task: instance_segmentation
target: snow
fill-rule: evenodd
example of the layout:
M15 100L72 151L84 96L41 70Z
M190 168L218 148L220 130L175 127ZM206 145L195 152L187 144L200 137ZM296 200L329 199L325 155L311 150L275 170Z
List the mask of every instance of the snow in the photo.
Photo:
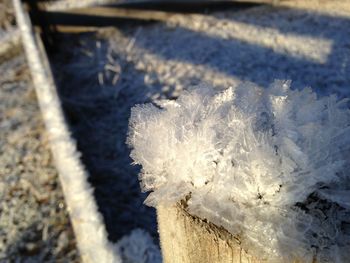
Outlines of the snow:
M131 112L127 142L132 149L131 156L135 164L142 165L140 179L143 190L151 192L146 200L147 205L172 204L189 197L188 205L189 213L206 219L240 237L243 248L271 262L288 262L297 258L310 263L315 255L318 262L344 262L350 255L350 233L344 226L349 224L350 204L347 198L350 193L349 167L350 137L350 113L346 99L339 100L335 95L319 97L309 88L292 91L290 81L276 81L269 87L264 89L248 82L223 90L204 85L191 88L181 93L176 101L165 100L155 104L136 105Z

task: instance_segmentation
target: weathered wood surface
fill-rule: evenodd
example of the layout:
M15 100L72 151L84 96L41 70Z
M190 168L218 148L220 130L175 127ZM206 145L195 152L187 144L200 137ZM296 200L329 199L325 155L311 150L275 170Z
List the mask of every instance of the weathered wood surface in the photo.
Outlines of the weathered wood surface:
M180 204L170 206L158 206L157 210L158 228L163 259L163 263L268 263L269 261L258 258L242 248L239 239L234 236L223 228L207 222L189 214ZM287 263L304 263L300 260L296 259ZM313 263L317 263L314 258Z
M102 5L94 5L78 6L74 8L59 9L44 5L37 5L37 14L45 19L45 23L60 26L88 27L93 26L97 27L115 25L121 22L130 20L151 21L166 21L172 16L182 13L191 13L202 12L219 8L239 7L248 6L228 1L153 1L141 2L143 1L126 4ZM245 2L250 6L254 2L250 1Z
M60 11L77 8L81 8L98 6L116 4L124 6L135 6L145 4L150 5L154 4L171 5L177 5L181 4L192 5L204 5L208 3L249 3L270 4L274 4L283 1L296 1L294 0L143 0L135 1L128 3L127 1L117 0L60 0L53 2L43 1L39 4L45 9L51 11Z
M197 12L201 10L210 10L226 6L227 8L245 6L252 4L268 4L282 7L306 9L311 11L315 9L319 12L326 13L331 10L334 6L340 6L344 13L350 12L350 1L338 0L310 0L306 1L302 0L228 0L224 1L206 0L202 1L198 0L191 0L185 1L181 0L157 1L146 0L129 3L125 3L115 0L100 0L70 1L58 1L52 2L42 1L35 4L37 10L34 15L42 18L46 26L54 25L56 30L62 32L76 32L93 31L102 26L113 26L123 22L127 22L131 20L148 21L166 21L172 16L180 13Z
M175 206L158 206L157 211L160 239L164 263L243 263L247 262L254 263L261 263L265 262L252 256L241 248L238 240L227 231L212 224L203 221L188 214L179 204Z

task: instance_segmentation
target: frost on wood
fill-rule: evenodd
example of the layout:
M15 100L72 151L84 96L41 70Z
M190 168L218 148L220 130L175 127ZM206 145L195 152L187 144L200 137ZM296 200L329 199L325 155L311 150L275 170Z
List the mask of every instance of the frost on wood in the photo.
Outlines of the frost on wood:
M350 184L349 176L350 162L350 113L345 100L338 101L335 96L319 98L308 88L301 91L291 90L289 82L278 81L265 90L246 83L234 88L220 91L207 87L197 87L185 92L175 101L165 101L158 105L148 104L135 106L131 112L128 143L133 149L131 155L136 164L143 165L140 178L143 191L151 191L146 201L147 205L172 204L189 196L188 208L191 213L225 228L240 238L243 247L258 257L277 262L285 262L297 258L310 263L315 257L318 262L343 262L350 257Z

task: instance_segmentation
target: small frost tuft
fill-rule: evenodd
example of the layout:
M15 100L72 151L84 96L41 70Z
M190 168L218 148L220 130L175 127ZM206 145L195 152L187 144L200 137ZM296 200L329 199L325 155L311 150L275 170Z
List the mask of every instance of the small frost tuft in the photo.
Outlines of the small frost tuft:
M350 159L350 114L346 100L337 101L336 96L318 98L309 88L299 91L290 89L290 81L277 81L266 90L247 83L221 91L208 87L199 87L183 92L176 101L167 101L155 106L151 104L137 105L132 109L130 120L128 143L133 149L131 155L136 164L142 165L141 182L143 191L151 191L146 201L147 205L172 204L191 194L188 204L189 212L224 227L234 235L240 235L242 246L258 256L265 258L272 262L286 262L297 258L305 262L312 262L314 256L320 262L326 262L331 258L333 262L345 262L350 256L350 182L349 177Z
M128 236L124 236L116 245L116 249L118 253L121 257L124 263L161 263L162 260L159 248L155 245L152 238L149 233L142 229L134 229Z

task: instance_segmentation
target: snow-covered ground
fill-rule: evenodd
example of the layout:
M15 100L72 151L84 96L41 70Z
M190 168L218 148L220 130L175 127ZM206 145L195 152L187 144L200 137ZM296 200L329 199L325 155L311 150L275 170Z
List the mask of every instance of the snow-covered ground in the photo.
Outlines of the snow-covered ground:
M68 215L57 172L52 161L47 135L42 121L33 86L30 80L29 71L26 64L24 53L0 64L0 182L0 262L55 262L59 261L80 262L74 236Z
M135 64L135 68L145 74L145 82L160 84L165 89L174 90L181 90L189 85L203 81L216 86L226 87L244 81L250 81L265 87L275 79L291 79L293 88L311 87L320 94L336 93L343 97L349 95L350 71L350 52L349 47L350 19L345 17L337 17L330 14L321 14L296 9L267 7L262 6L237 12L222 12L210 15L174 16L167 23L154 25L146 27L137 27L119 31L116 39L111 41L117 54L124 54L128 62Z

